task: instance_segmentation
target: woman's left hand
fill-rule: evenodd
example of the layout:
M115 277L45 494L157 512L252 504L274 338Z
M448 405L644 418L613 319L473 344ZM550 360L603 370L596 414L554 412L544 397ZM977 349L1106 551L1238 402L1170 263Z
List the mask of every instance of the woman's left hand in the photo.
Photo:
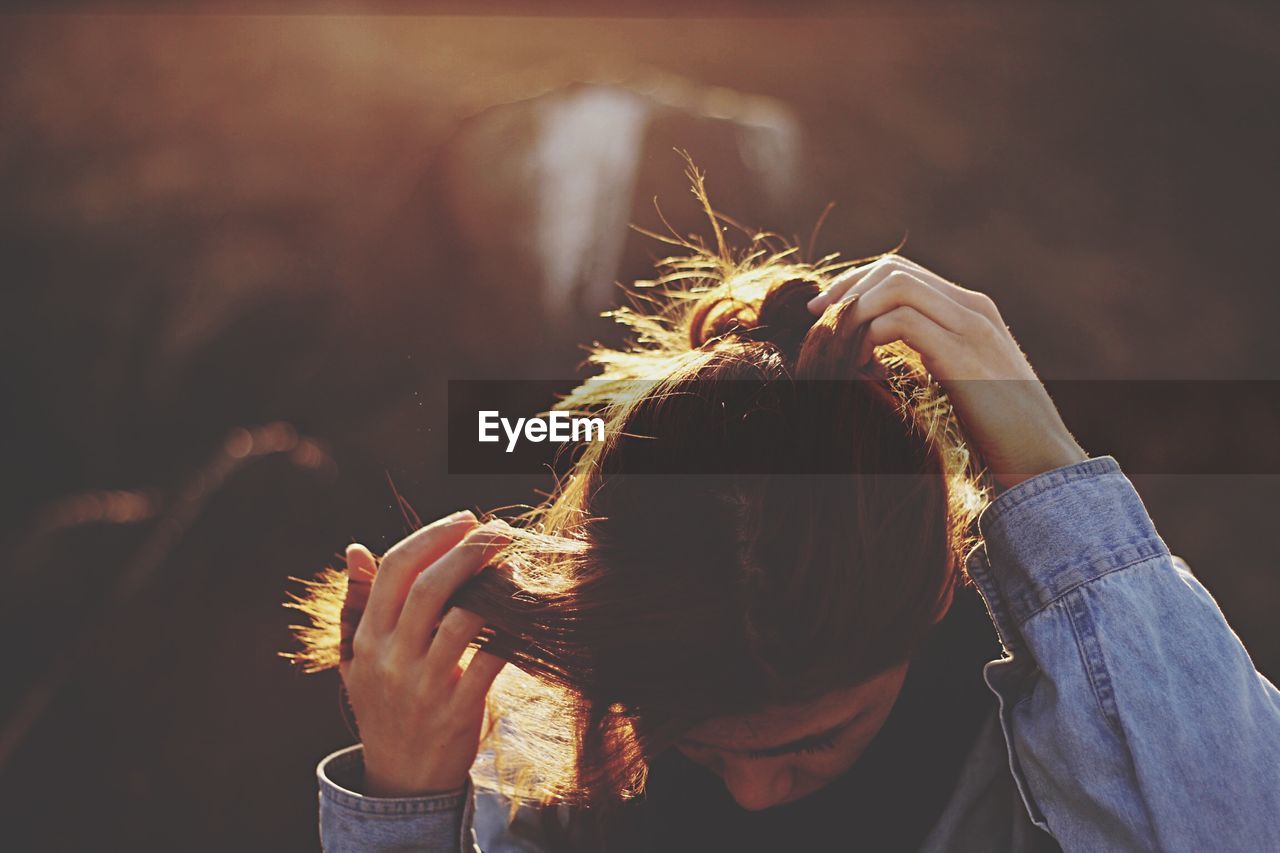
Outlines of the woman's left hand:
M1000 486L1008 488L1032 476L1088 458L1067 429L1050 397L988 296L959 286L899 255L889 255L844 273L808 305L813 314L821 314L831 306L851 301L839 323L867 324L857 364L866 364L876 347L901 340L921 354L925 366L947 392L967 436Z

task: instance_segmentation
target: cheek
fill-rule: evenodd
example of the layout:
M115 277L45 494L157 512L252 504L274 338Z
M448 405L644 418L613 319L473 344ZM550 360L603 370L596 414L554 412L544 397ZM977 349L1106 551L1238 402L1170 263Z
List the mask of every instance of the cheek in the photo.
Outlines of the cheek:
M879 731L880 725L875 724L861 727L855 731L848 732L832 750L807 754L797 755L792 765L795 772L802 777L815 781L828 782L848 771L858 760Z
M706 768L719 775L723 775L723 763L714 751L677 745L676 750L689 760Z

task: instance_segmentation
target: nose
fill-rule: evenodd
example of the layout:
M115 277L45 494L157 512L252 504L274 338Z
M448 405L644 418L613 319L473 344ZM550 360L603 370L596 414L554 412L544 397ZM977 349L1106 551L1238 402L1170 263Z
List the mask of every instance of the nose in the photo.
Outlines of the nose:
M766 761L726 761L723 772L723 778L727 788L739 806L745 810L756 811L765 809L785 801L792 789L792 775L785 766L778 766Z

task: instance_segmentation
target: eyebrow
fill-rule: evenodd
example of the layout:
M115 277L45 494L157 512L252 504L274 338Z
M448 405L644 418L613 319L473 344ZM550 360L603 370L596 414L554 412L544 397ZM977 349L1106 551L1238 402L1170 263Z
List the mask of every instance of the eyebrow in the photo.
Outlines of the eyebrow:
M732 749L709 744L687 737L681 738L681 742L688 744L730 753L747 755L753 757L771 757L798 752L807 748L825 744L829 739L844 731L864 715L861 709L849 718L827 729L781 744L769 747L746 749Z

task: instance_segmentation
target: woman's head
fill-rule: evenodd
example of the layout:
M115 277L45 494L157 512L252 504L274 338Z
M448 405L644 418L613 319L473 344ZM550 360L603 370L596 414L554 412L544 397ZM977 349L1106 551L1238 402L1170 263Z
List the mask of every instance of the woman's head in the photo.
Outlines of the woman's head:
M908 666L901 663L855 685L835 688L816 698L796 703L773 706L754 712L704 721L684 734L674 745L681 753L722 778L728 791L741 808L753 811L789 803L813 793L842 775L861 755L884 724L902 688Z
M648 758L673 746L720 773L744 807L762 807L798 797L829 780L836 763L850 764L887 715L909 659L948 604L966 529L982 499L945 399L906 347L881 348L871 366L856 365L860 331L839 322L845 306L833 306L815 321L805 307L839 265L796 263L787 252L766 253L758 240L744 257L685 243L690 254L663 262L668 275L648 285L636 306L615 313L634 333L628 347L596 350L591 360L600 370L559 406L598 414L606 420L606 441L585 445L549 500L522 520L511 548L452 602L482 615L490 629L480 642L511 661L491 692L491 724L477 774L510 796L598 802L626 797L642 789ZM312 665L333 663L342 577L332 572L307 606L318 624L304 638Z

